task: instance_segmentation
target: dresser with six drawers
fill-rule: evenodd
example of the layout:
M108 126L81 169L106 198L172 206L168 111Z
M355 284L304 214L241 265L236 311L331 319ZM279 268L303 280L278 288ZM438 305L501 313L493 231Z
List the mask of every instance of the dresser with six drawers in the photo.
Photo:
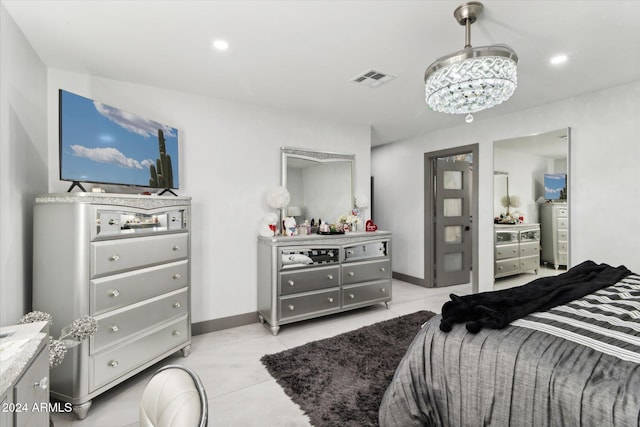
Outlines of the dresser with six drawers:
M62 364L51 371L51 396L74 405L73 409L81 420L85 417L94 397L179 350L187 357L190 350L191 335L190 314L190 198L86 193L37 195L34 211L34 266L33 309L50 313L53 318L52 335L57 338L61 328L86 315L94 317L98 322L97 333L68 352Z
M339 235L312 235L288 237L258 237L258 313L260 322L268 324L272 333L276 336L281 325L380 303L388 304L392 297L391 278L391 233L383 231L370 232L356 232Z

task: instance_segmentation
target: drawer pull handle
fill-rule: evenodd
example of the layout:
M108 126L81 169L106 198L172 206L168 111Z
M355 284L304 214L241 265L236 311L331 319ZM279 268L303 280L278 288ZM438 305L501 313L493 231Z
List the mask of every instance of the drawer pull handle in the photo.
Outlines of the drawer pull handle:
M290 286L294 286L295 282L292 280L288 280L288 282L287 282Z
M330 280L333 280L334 276L333 278L333 275L329 274L328 276L327 274L327 278Z
M119 331L119 327L116 325L112 325L110 328L111 331L113 332L117 332Z
M108 364L108 366L114 368L118 367L119 364L117 360L111 360Z
M381 267L380 270L380 271L385 272L386 270L386 268L385 267Z
M118 225L119 223L119 221L115 219L110 219L108 222L109 225Z
M177 273L173 275L173 279L177 279L176 280L181 278L181 275L178 273Z
M39 388L43 390L45 390L48 388L49 384L49 378L46 376L41 379L41 380L34 383L34 388Z
M111 296L109 297L114 297L114 298L119 296L120 294L121 293L117 290L112 290L109 295Z
M351 293L350 295L349 293L349 298L351 299L355 299L355 295Z
M173 246L172 250L174 251L178 251L182 249L180 245L176 245L174 246Z
M111 256L110 255L109 260L114 262L119 260L120 259L119 255L116 254Z
M329 297L328 300L329 303L333 303L334 302L334 298L333 297Z
M348 271L348 276L352 277L356 274L352 271L350 271L349 273Z
M180 308L181 306L182 305L178 302L175 302L173 305L174 308Z
M348 250L347 253L351 255L355 253L354 252L353 250Z
M172 334L174 336L179 336L181 335L180 331L176 330L174 330Z
M385 288L381 288L380 291L382 293L386 293L386 289Z
M289 305L288 306L289 310L292 311L295 309L295 306L291 304Z

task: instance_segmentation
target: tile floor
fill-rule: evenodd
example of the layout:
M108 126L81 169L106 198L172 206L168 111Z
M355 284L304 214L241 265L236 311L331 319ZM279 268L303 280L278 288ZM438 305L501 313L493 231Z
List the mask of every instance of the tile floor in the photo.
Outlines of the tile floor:
M432 289L393 280L393 300L388 309L382 304L350 312L283 326L277 336L272 336L265 327L257 323L192 337L192 351L190 357L184 358L178 353L114 388L95 399L86 419L78 420L73 414L65 413L52 414L52 420L56 427L80 426L103 427L138 426L138 405L145 386L152 373L164 364L181 364L195 370L202 379L208 395L210 426L248 427L253 426L310 426L308 419L302 412L284 393L260 362L261 355L279 352L312 341L329 337L367 325L420 310L438 312L450 293L461 295L470 293L470 285L463 285ZM538 277L531 273L496 280L496 289L502 289L526 283ZM555 270L542 268L538 275L556 274Z

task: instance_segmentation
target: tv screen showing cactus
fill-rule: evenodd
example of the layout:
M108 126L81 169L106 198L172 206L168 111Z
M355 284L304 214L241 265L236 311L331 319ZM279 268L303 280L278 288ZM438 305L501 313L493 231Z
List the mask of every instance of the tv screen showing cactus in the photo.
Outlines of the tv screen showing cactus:
M60 179L67 181L136 186L167 189L179 189L178 158L178 130L172 127L66 91L59 90Z

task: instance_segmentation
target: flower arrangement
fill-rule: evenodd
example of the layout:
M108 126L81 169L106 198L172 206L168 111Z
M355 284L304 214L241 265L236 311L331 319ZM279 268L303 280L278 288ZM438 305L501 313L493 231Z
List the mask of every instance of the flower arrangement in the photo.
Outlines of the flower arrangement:
M74 320L71 324L64 327L59 338L55 340L51 335L49 338L50 349L49 358L50 367L53 368L60 365L63 361L68 349L77 346L84 340L96 333L98 326L96 319L90 316L86 315L81 318ZM47 313L39 311L33 311L24 315L17 323L22 324L45 321L52 325L52 316Z

